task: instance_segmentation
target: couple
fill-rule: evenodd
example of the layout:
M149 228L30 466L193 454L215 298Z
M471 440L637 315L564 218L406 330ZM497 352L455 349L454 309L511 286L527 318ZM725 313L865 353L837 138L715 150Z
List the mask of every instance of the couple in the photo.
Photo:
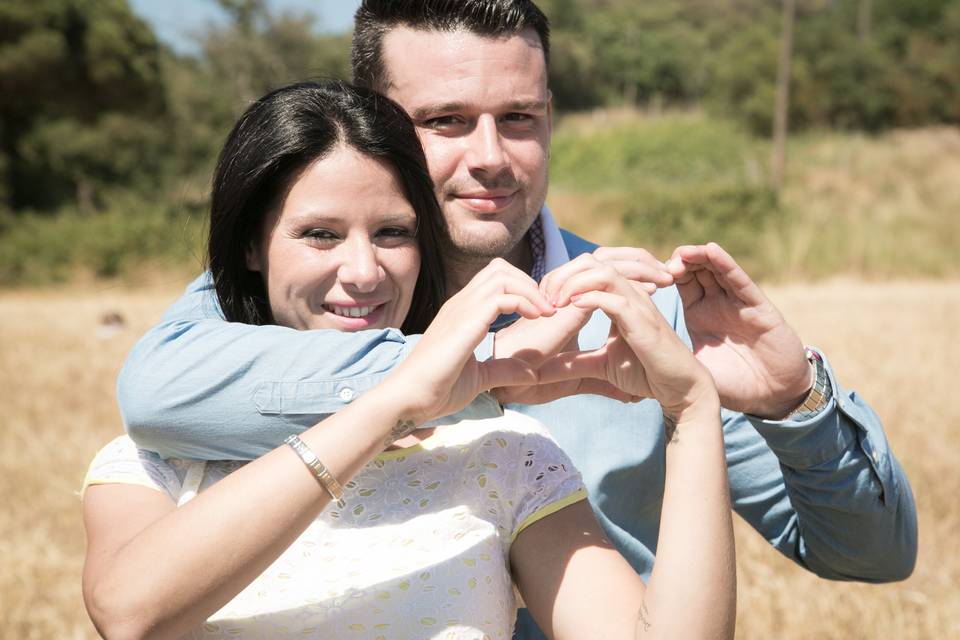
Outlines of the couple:
M266 229L211 228L212 244L234 232L248 240L210 253L216 296L208 279L200 279L133 351L118 386L129 433L144 450L122 449L103 458L106 484L89 488L84 501L90 538L85 590L93 617L136 630L139 617L193 624L226 604L279 556L272 587L251 593L254 611L272 611L270 597L294 592L299 563L340 558L315 537L295 559L281 554L296 538L337 526L370 528L363 515L397 518L410 491L422 485L427 509L444 478L472 476L522 494L480 494L470 514L494 512L497 544L515 543L492 554L466 524L427 528L427 534L390 539L420 549L441 572L406 570L385 541L361 542L364 552L333 573L311 577L311 592L299 594L333 615L366 596L335 581L359 575L384 612L398 595L415 590L424 600L393 622L425 626L387 631L364 619L345 631L373 637L444 637L435 630L458 619L443 608L460 594L478 604L475 587L500 604L476 614L493 625L504 608L502 565L452 587L445 582L453 552L471 550L460 565L509 562L529 608L548 635L590 637L621 618L603 612L620 606L638 631L680 635L670 624L705 624L721 635L732 614L732 563L723 557L729 525L715 511L714 460L691 464L682 451L688 436L709 457L711 429L678 427L678 442L667 445L657 402L624 403L596 395L571 397L539 405L509 405L544 424L579 468L604 533L649 583L645 597L583 511L576 474L539 426L511 411L487 421L496 406L484 395L430 437L404 426L466 403L472 390L530 381L531 372L502 357L520 355L534 366L586 317L579 348L614 347L593 356L568 356L582 372L592 367L597 380L578 387L588 392L653 396L670 407L656 376L690 365L675 391L702 386L701 371L668 340L649 352L651 336L666 340L645 299L610 269L652 288L677 282L651 299L712 375L724 406L742 411L721 414L733 507L784 554L826 577L877 581L903 578L912 569L917 535L911 494L874 413L855 395L842 392L819 353L804 354L800 342L743 272L716 246L681 248L666 268L639 250L598 248L555 228L544 206L550 125L547 22L529 1L491 0L463 3L426 0L404 3L366 1L356 15L354 77L394 98L410 114L423 145L449 239L431 229L417 190L406 187L413 162L394 163L406 201L416 214L419 273L409 313L372 297L395 280L381 259L392 258L410 231L399 215L383 230L311 228L299 241L318 255L349 251L353 263L335 273L357 292L329 307L297 303L325 285L291 266L297 254L265 240ZM330 509L327 526L314 518L333 483L318 484L282 440L295 432L339 480L360 473L342 489L360 503ZM250 205L279 225L283 207L276 201L245 202L236 185L217 182L214 212ZM575 383L505 387L500 398L534 403L578 390ZM404 331L299 331L316 315L338 328L403 326ZM495 343L484 323L504 309L527 316L497 333ZM377 191L354 181L347 206L361 214ZM248 459L271 451L207 491L207 486L240 463L193 463L185 460ZM559 569L601 573L584 595ZM279 138L237 155L249 163L281 151ZM542 282L539 288L502 264L485 267L497 255ZM478 367L467 352L473 337L481 343L476 355L500 357ZM449 296L418 354L416 337ZM520 614L517 635L537 638L528 614ZM707 508L690 527L684 515L699 499ZM640 371L651 377L637 390L628 374ZM390 431L399 449L380 453ZM454 537L448 546L433 541L434 531ZM443 370L461 364L456 386ZM285 205L308 172L286 188ZM441 267L430 243L444 242ZM270 326L222 322L214 297L230 320ZM317 617L301 621L323 637ZM424 398L451 389L462 397ZM392 583L389 570L411 575ZM318 428L300 432L342 408ZM342 181L359 173L333 171ZM585 317L592 306L609 311Z

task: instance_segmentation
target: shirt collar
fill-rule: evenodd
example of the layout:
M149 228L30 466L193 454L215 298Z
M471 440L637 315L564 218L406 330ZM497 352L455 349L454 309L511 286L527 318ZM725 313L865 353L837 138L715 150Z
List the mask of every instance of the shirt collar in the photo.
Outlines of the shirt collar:
M569 256L558 227L549 209L544 205L539 216L530 227L526 236L530 247L533 261L530 276L538 283L546 273L569 261Z
M542 234L544 248L543 252L544 274L553 270L571 261L559 228L548 207L544 204L539 217L540 227Z
M526 238L531 250L533 262L530 275L538 283L546 273L570 261L569 256L559 229L548 208L544 204L540 214L528 231ZM495 331L510 324L518 318L517 314L499 316L490 328Z

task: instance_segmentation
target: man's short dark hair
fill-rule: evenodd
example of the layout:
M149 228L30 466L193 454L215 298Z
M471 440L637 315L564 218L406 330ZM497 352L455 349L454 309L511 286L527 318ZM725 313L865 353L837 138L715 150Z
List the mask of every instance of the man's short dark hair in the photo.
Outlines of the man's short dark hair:
M540 39L545 59L549 61L549 23L544 13L530 0L364 0L355 15L352 54L353 79L355 84L385 92L390 82L383 60L383 38L392 29L403 27L419 30L446 31L467 31L478 35L492 37L516 34L527 29L533 29Z

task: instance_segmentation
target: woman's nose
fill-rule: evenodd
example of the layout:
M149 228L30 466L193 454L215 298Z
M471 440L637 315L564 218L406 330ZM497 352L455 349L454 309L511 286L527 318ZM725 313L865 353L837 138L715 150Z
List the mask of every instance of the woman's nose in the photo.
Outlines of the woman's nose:
M377 248L367 240L346 243L342 248L345 254L338 270L338 278L341 284L362 293L367 293L375 290L384 279L386 275L384 270L377 258Z

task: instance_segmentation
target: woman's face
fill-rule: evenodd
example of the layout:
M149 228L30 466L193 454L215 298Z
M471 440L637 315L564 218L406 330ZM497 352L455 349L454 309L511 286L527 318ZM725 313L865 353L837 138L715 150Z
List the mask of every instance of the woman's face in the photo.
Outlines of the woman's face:
M307 167L292 186L281 209L268 215L258 244L248 249L247 266L263 275L275 324L298 329L336 329L346 331L399 327L408 313L420 266L420 256L416 237L417 219L413 208L404 196L400 183L389 165L340 144L329 155Z

